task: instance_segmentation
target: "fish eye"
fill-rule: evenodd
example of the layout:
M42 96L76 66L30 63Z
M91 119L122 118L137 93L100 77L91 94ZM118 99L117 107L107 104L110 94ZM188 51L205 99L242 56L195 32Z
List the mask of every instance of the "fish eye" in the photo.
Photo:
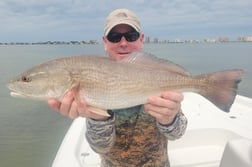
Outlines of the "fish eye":
M21 81L26 82L30 82L31 80L31 78L26 76L22 76L21 79Z

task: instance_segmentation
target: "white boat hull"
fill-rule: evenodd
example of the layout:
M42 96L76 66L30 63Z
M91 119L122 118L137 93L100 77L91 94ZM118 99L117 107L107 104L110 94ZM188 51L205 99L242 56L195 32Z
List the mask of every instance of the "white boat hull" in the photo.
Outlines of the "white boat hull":
M224 113L204 98L202 96L192 93L184 93L185 99L182 104L182 109L188 120L188 127L186 133L181 139L174 141L169 141L168 152L171 164L172 167L233 167L238 164L243 165L242 167L252 167L252 99L237 95L234 103L231 109L230 113ZM59 149L52 166L55 167L100 167L100 160L98 155L92 151L85 139L85 118L79 118L74 120L65 137Z

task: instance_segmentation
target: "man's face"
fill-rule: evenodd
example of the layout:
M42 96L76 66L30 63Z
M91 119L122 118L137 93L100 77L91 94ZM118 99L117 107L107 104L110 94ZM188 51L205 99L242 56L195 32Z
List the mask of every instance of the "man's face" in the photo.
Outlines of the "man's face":
M123 36L122 36L120 41L118 42L111 42L108 40L106 36L103 36L104 47L110 58L116 60L121 60L125 57L126 57L130 54L135 51L140 51L143 47L144 34L142 32L139 37L136 41L132 41L132 42L125 40L127 39ZM124 24L120 24L116 26L109 32L118 33L123 33L132 32L134 29L128 25Z

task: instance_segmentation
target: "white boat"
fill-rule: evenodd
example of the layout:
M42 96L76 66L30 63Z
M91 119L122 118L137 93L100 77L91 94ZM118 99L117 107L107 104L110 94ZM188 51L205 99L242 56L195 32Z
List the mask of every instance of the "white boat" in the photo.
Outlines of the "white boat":
M171 167L252 167L252 99L243 96L237 95L234 103L229 113L226 113L220 110L204 98L202 96L192 93L184 93L185 99L182 104L182 109L188 120L188 127L186 133L182 138L175 141L169 141L168 147L168 151ZM65 137L60 147L52 165L54 167L100 167L100 158L89 146L85 138L85 118L79 118L74 120Z

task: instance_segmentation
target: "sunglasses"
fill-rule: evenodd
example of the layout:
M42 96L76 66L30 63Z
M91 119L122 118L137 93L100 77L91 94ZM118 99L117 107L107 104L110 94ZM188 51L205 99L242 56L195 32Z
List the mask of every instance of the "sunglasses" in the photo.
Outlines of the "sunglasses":
M131 32L122 33L114 32L110 32L107 36L108 41L113 42L111 43L116 43L121 41L122 36L124 36L127 41L129 42L133 42L137 40L139 38L140 34L140 33L135 31L131 31Z

